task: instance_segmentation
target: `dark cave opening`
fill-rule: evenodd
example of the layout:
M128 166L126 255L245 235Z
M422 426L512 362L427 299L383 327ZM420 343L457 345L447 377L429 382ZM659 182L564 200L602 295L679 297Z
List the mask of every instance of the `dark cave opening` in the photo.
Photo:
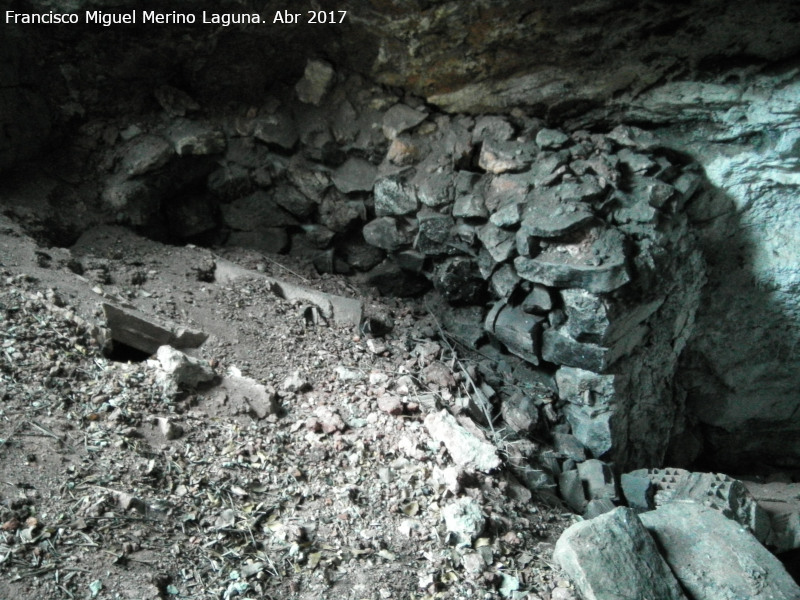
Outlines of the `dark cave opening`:
M145 361L152 357L152 353L147 352L133 347L118 341L114 341L111 350L105 353L106 358L114 362L125 363L140 363Z

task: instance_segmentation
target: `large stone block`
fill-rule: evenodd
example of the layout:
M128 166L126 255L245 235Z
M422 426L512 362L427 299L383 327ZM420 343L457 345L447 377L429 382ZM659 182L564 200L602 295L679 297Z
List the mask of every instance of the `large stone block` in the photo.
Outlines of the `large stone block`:
M761 545L755 537L736 523L715 510L692 502L673 502L641 515L642 523L657 541L667 562L677 578L694 600L797 600L800 596L800 589L777 558Z
M608 410L596 410L583 406L568 404L564 410L565 416L571 427L574 436L596 457L601 457L610 451L622 441L615 433L613 426L615 414Z
M414 243L415 249L427 255L449 255L457 253L457 249L453 244L452 231L456 223L451 216L432 211L424 208L417 214L418 226L418 232Z
M629 508L619 508L592 519L574 524L564 532L556 544L553 558L572 579L582 596L587 600L645 599L672 600L687 600L678 583L636 513Z
M400 226L395 218L389 217L380 217L369 222L365 225L362 231L363 236L366 242L378 248L393 252L399 249L410 242L410 235Z
M505 230L490 223L488 223L478 231L478 237L484 246L496 263L503 262L511 257L515 250L515 238L514 233Z
M611 374L600 374L583 369L566 366L562 367L556 371L555 377L560 398L574 405L591 407L596 408L609 406L614 403L619 384L618 380L622 376Z
M533 364L539 364L541 331L544 323L544 317L526 313L519 307L512 306L505 300L499 300L492 308L487 315L484 326L487 332L507 347L510 352Z

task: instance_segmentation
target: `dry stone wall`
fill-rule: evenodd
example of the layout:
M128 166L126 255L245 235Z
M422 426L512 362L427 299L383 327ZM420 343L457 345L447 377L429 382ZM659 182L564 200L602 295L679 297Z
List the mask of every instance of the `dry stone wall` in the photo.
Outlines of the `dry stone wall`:
M644 131L622 125L603 135L583 130L567 134L517 111L511 116L452 116L434 112L420 102L338 76L329 65L312 61L291 95L247 112L222 118L198 118L196 103L177 90L163 87L157 97L170 118L130 125L114 137L113 159L105 162L103 201L119 221L186 241L201 240L291 254L312 260L321 272L355 273L386 295L415 296L433 287L451 308L445 321L459 337L479 345L485 333L494 345L524 360L558 395L564 425L592 455L634 467L660 464L683 424L683 399L672 383L677 361L691 329L704 277L702 260L682 210L701 182L696 172ZM539 420L517 427L525 398L507 398L504 406L492 408L503 415L509 429L522 435Z

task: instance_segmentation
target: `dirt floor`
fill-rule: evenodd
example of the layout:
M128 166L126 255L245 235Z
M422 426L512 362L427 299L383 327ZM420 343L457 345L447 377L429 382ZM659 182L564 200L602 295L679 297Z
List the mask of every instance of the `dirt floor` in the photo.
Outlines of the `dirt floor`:
M250 252L161 245L120 228L100 227L87 231L72 248L40 247L11 220L0 216L0 597L9 599L104 598L279 598L283 599L572 598L567 581L549 564L553 543L574 517L557 504L534 496L502 470L488 475L456 469L446 449L431 438L422 422L428 410L455 406L468 389L464 381L488 366L447 339L423 304L377 298L344 278L318 275L306 265ZM216 380L196 387L168 385L158 360L117 351L112 360L101 352L96 329L105 325L102 302L134 307L147 315L208 333L208 341L190 353L215 370ZM277 296L269 276L309 289L361 300L369 326L324 317L313 303ZM274 403L269 411L248 411L219 390L220 380L241 375L265 387ZM442 510L461 497L479 504L485 524L467 541L448 531ZM229 265L236 277L220 278L220 265Z

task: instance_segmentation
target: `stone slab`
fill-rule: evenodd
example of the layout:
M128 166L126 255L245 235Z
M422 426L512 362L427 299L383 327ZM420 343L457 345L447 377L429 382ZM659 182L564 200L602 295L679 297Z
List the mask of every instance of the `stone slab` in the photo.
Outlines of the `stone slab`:
M574 524L564 532L556 544L553 558L570 577L585 600L632 600L636 599L687 600L678 583L636 513L628 508L621 507L592 519Z
M667 562L681 584L694 600L797 600L800 596L800 589L777 558L761 545L753 535L718 511L693 502L671 502L654 511L642 514L640 520L657 541Z
M580 288L597 293L611 292L628 283L630 279L625 251L624 237L622 233L614 229L605 229L595 228L580 239L551 245L535 258L517 257L514 262L520 276L533 282L560 288Z
M534 190L528 194L527 201L521 224L521 228L526 234L537 237L550 238L558 237L577 230L591 223L595 218L588 206L574 202L567 202L560 200L555 190L551 188L544 190Z
M178 349L197 348L207 339L208 334L156 319L131 308L124 308L103 302L102 307L106 322L106 326L110 331L112 340L151 354L156 352L162 346L170 346Z

